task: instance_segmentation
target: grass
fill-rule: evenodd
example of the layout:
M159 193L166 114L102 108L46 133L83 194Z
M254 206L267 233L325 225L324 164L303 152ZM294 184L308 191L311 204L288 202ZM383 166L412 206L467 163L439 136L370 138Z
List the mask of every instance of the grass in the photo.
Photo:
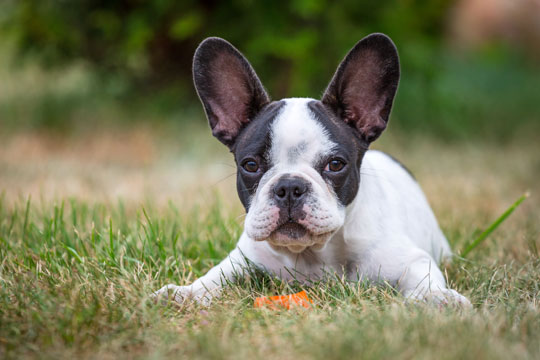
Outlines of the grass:
M167 283L189 284L225 256L233 247L241 231L240 207L217 190L205 194L198 204L186 208L171 202L160 205L147 201L144 206L120 201L85 201L75 198L60 198L56 201L29 197L16 199L4 193L0 204L0 358L243 358L264 357L314 359L361 357L369 359L392 358L532 358L540 357L540 281L540 259L538 249L538 203L534 195L465 259L446 266L445 270L452 286L470 298L474 306L473 311L405 305L402 298L393 289L361 283L347 283L338 278L306 289L317 305L311 310L273 312L252 308L256 296L290 293L301 289L300 284L287 284L261 273L252 273L249 278L229 287L222 298L206 309L194 304L183 306L155 306L148 301L148 294ZM417 143L418 150L407 155L418 177L427 181L425 187L437 213L441 214L441 224L458 253L476 236L476 229L485 227L513 202L502 190L494 203L487 207L477 197L488 203L495 201L480 193L464 194L470 203L457 210L453 201L462 201L447 185L447 193L437 193L437 178L422 175L431 170L414 164L430 165L423 144ZM532 170L522 175L517 167L496 182L497 190L509 183L515 187L536 177ZM508 167L520 150L509 151L509 159L482 149L476 156L484 156L483 172L489 177L490 157L498 157L502 167ZM473 184L477 179L465 161L461 166ZM452 156L448 155L438 167L443 177Z
M513 204L498 218L485 230L476 238L469 244L460 252L459 257L466 258L468 254L481 244L486 238L502 224L512 213L529 195L529 193L525 193Z

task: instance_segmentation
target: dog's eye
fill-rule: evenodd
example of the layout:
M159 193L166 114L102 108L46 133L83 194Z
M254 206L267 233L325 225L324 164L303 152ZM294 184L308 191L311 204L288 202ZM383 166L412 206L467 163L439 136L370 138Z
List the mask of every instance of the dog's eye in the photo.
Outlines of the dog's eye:
M332 159L326 166L324 170L324 171L337 172L341 171L344 167L345 166L345 162L341 160L337 159Z
M256 161L252 160L247 160L249 161L244 162L243 166L242 164L243 169L249 172L253 173L258 171L259 167L258 163Z

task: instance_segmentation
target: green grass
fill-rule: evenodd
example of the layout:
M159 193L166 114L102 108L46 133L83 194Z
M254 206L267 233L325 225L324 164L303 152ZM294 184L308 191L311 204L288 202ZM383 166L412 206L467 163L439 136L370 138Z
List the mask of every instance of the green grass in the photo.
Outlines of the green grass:
M307 289L316 304L312 310L273 312L251 308L254 298L261 295L280 294L299 290L300 284L288 284L259 273L252 273L249 278L229 287L223 296L207 309L191 304L184 306L154 306L148 299L149 293L167 283L188 284L219 261L232 249L242 229L238 221L225 210L218 197L210 206L179 210L172 205L165 208L128 209L122 204L89 204L70 199L55 205L27 200L0 203L0 357L5 358L227 358L365 358L374 359L389 358L466 358L477 359L538 358L540 354L539 274L540 264L538 250L531 246L521 248L518 257L501 250L495 257L486 257L487 247L495 248L495 242L490 242L471 253L470 260L455 263L446 268L451 284L471 299L475 310L468 311L446 308L405 305L402 299L393 289L333 280ZM533 223L520 241L524 244L537 242L538 225ZM451 240L458 249L465 245L469 236L450 236Z

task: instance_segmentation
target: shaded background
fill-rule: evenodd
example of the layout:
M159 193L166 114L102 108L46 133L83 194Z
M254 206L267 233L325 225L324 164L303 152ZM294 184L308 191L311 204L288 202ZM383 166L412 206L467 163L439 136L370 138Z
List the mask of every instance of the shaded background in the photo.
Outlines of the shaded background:
M3 0L0 5L0 139L0 186L9 197L58 195L119 197L170 195L203 185L206 178L213 185L234 172L225 149L212 139L191 81L191 59L197 44L208 35L227 38L248 57L274 99L289 96L319 97L345 53L360 39L371 32L384 32L393 38L399 50L402 64L402 77L388 131L377 144L413 166L437 161L437 151L451 153L463 164L476 153L497 158L515 148L529 155L521 166L531 179L540 169L537 158L540 124L540 0L433 0L342 1L338 3L322 0L270 1L195 1ZM406 153L417 148L426 154L408 159ZM524 189L532 187L524 180Z
M2 52L12 58L2 66L22 66L30 60L53 72L77 65L81 67L81 78L72 80L72 88L62 89L66 72L34 86L45 88L40 95L22 94L3 85L0 108L3 125L66 128L77 126L77 112L109 102L132 107L134 98L139 106L148 111L177 112L186 107L199 106L191 84L191 59L197 44L207 36L220 36L229 40L246 54L274 98L293 96L319 97L338 62L359 39L372 32L384 32L393 38L399 48L403 70L402 84L394 111L393 124L405 130L423 131L448 139L477 137L479 133L500 140L516 135L525 127L537 125L540 76L540 2L536 0L471 0L467 1L437 0L341 1L339 5L323 0L271 1L181 1L169 0L147 1L49 0L4 0L0 13L1 37L9 47Z

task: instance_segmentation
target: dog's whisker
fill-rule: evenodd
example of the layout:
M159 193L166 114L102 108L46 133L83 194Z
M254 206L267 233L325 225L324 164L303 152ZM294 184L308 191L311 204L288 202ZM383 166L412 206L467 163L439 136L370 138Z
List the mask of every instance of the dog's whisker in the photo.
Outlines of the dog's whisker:
M235 175L236 175L236 173L232 173L218 180L211 185L214 187L215 187L221 183L222 182L226 180Z
M238 219L245 218L247 215L247 213L244 213L240 215L236 217L235 216L235 220L240 220Z
M236 166L229 163L221 162L213 162L212 164L216 165L220 165L230 167L236 169Z

